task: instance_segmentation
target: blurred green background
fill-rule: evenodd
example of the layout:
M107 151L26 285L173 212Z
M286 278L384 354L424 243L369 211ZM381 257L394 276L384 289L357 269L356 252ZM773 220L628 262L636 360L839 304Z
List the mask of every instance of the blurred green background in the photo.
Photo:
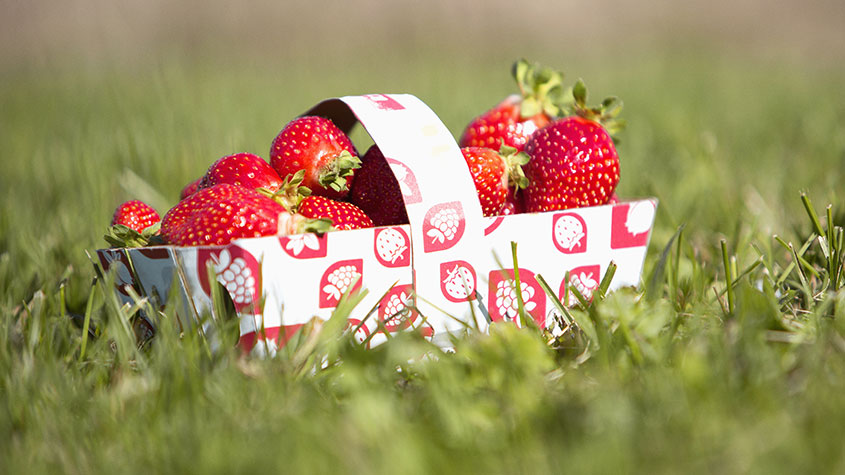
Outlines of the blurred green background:
M845 199L845 3L837 0L782 1L553 1L237 2L212 1L0 0L0 339L0 441L0 472L89 473L111 471L233 472L246 469L307 472L430 472L640 471L677 473L685 465L697 472L768 473L806 468L841 473L845 406L843 293L838 293L838 331L828 338L811 317L785 344L772 342L760 316L795 317L772 295L762 300L750 284L742 288L751 303L733 316L721 311L713 290L725 287L719 243L724 239L740 270L764 255L769 269L782 271L791 257L774 243L773 234L800 245L812 230L798 194L804 190L820 208L830 203L841 216ZM395 369L414 352L397 345L365 354L351 353L340 370L310 378L290 372L285 361L244 362L231 355L206 357L195 340L164 337L144 365L99 339L87 359L78 359L79 331L64 319L65 312L82 314L90 301L99 320L113 323L115 312L99 299L88 299L94 272L84 252L106 245L101 237L117 204L140 197L164 212L177 200L180 189L221 156L246 150L266 157L272 139L286 122L326 97L367 93L408 92L426 101L457 136L468 121L515 90L508 68L520 56L565 71L567 84L583 77L595 102L608 95L620 95L629 127L620 135L621 197L655 196L661 199L645 271L650 272L679 225L686 224L673 287L648 304L626 292L602 309L611 321L645 325L631 330L644 349L645 365L633 365L623 344L608 365L552 355L530 335L509 332L465 342L459 355L400 378ZM765 279L762 265L747 279ZM817 315L808 303L799 314Z

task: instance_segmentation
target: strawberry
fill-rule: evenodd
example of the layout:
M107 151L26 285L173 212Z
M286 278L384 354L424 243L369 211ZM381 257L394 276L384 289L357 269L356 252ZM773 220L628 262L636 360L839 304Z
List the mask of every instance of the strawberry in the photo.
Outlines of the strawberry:
M518 153L514 148L504 145L500 152L484 147L465 147L461 149L463 155L472 176L481 205L484 216L495 216L503 213L503 209L511 196L515 195L517 189L527 187L527 180L522 171L521 166L528 162L528 156L523 153ZM514 205L515 212L515 197L510 200Z
M576 115L560 119L533 134L524 149L531 159L523 169L530 183L524 195L527 212L535 212L605 204L612 196L619 180L619 159L611 134L619 130L624 124L615 118L622 105L614 98L606 99L599 108L587 108L584 104L586 100L586 88L580 79L573 88L574 103L572 110Z
M306 170L303 184L316 194L334 199L343 199L348 193L355 169L361 166L357 151L348 136L328 119L314 116L304 116L289 122L273 141L270 152L272 166L281 178L291 175L302 169Z
M115 211L110 225L124 225L138 232L142 232L146 228L155 224L160 221L160 216L152 207L139 200L133 200L122 203Z
M531 134L548 124L560 114L564 98L568 97L562 86L563 74L528 62L522 59L513 64L512 74L520 90L520 95L510 96L491 109L472 120L463 132L459 142L460 147L486 147L498 149L501 143L521 151Z
M309 218L326 218L331 220L334 228L341 230L346 230L359 229L373 227L373 222L362 210L353 204L334 200L322 196L312 195L304 198L298 207L298 213Z
M204 177L200 177L186 185L183 188L180 193L180 201L186 198L196 192L203 178Z
M300 232L325 230L312 228L313 221L298 220L289 214L282 205L254 190L245 187L224 183L201 189L169 210L161 222L161 235L168 243L181 246L216 245L225 245L235 239Z
M155 235L159 232L160 219L159 214L150 206L140 200L132 200L123 203L115 210L110 226L103 238L113 247L142 247L156 242Z
M200 189L207 188L218 184L225 183L241 186L253 189L264 188L274 192L281 186L282 181L277 172L262 158L256 155L248 153L238 153L220 158L211 165L202 179L198 187Z
M359 207L365 214L371 218L375 226L401 225L409 222L400 186L389 165L377 145L372 145L361 159L362 163L361 168L356 170L349 194L349 201Z

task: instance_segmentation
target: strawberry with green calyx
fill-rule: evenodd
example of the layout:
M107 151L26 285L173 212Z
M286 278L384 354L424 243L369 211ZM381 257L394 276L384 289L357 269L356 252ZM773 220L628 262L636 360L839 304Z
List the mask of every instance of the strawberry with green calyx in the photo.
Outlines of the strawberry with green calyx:
M252 189L225 183L199 190L169 210L162 220L160 234L167 243L180 246L225 245L235 239L248 238L297 232L323 232L317 229L327 229L325 220L317 224L312 220L297 220L291 217L282 205Z
M348 193L355 169L359 168L361 164L357 151L348 136L328 119L315 116L304 116L293 120L286 125L273 141L270 152L272 166L281 177L291 175L300 170L305 170L303 181L303 185L311 189L314 194L342 200Z
M610 132L620 130L624 125L623 121L616 119L621 109L621 101L614 98L607 99L597 108L586 107L586 88L580 79L572 89L573 100L571 111L577 115L559 119L532 135L524 149L531 159L523 168L530 184L524 191L525 211L536 212L606 204L611 198L619 181L619 158Z
M108 230L104 237L111 247L140 247L148 245L158 231L161 219L158 213L150 206L139 200L130 200L119 205L114 213Z
M258 192L280 204L295 217L303 217L322 222L327 223L329 228L341 230L359 229L373 226L373 222L362 210L352 203L344 202L312 194L308 187L302 186L304 170L300 170L296 173L287 177L281 187L275 193L265 189L259 189ZM331 229L312 230L311 232L324 232Z
M528 162L528 156L512 147L503 144L499 152L486 147L465 147L460 150L466 162L474 182L484 216L495 216L501 214L510 194L515 195L517 189L525 188L529 183L522 170L522 166Z
M562 86L563 74L520 58L512 67L512 74L520 90L520 95L508 97L497 105L471 121L463 132L459 142L460 147L481 147L498 148L500 143L513 147L520 151L532 133L548 124L561 113L571 96Z
M262 188L274 191L281 186L282 180L278 174L262 157L249 153L238 153L225 156L215 161L209 168L198 185L198 189L204 189L219 184L226 183L246 187L251 189Z
M339 230L348 230L368 228L373 227L373 222L363 211L352 203L337 201L322 196L312 195L303 199L298 208L298 213L306 217L316 219L327 219L331 220L333 227Z
M361 168L356 170L349 194L349 201L359 207L365 214L371 218L375 226L401 225L409 223L400 185L389 164L377 145L372 145L361 159L362 163Z

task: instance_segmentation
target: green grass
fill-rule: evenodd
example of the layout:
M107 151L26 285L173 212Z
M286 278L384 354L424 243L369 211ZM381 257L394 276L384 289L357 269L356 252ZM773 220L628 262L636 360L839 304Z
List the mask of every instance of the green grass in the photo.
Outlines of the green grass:
M273 360L242 359L236 350L211 352L207 342L195 334L177 335L166 314L154 344L139 351L123 318L134 310L120 309L95 273L84 251L104 246L101 236L117 203L133 197L174 203L181 188L220 156L241 150L266 155L271 140L285 122L324 97L371 92L413 92L429 104L456 135L470 118L512 90L506 72L512 58L480 59L461 67L426 56L401 64L392 57L391 75L365 67L332 66L331 61L229 64L164 60L153 68L20 70L0 76L0 197L0 473L92 473L103 472L242 473L252 469L289 473L362 472L382 473L695 472L768 473L845 471L845 293L842 289L842 247L826 253L813 232L836 242L825 205L838 226L845 224L845 105L839 100L845 69L753 62L703 51L691 56L664 53L624 58L612 65L552 54L540 59L586 80L594 100L615 93L625 100L620 196L658 196L660 205L641 288L620 290L586 309L571 310L580 326L556 341L533 331L501 326L456 342L456 354L420 360L430 346L408 335L366 352L329 330L310 332ZM70 315L90 315L100 334L84 341ZM815 205L818 227L807 215L801 192ZM150 192L125 176L127 169L155 188Z

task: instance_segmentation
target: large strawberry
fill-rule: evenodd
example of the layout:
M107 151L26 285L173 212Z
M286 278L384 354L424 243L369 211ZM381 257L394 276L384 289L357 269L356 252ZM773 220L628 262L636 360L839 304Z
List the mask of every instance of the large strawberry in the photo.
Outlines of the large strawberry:
M504 210L506 203L510 202L515 205L515 199L510 197L515 196L517 190L526 186L528 182L522 171L521 166L528 162L528 156L523 153L518 153L513 147L503 146L499 152L487 147L465 147L461 149L463 155L473 179L482 208L483 216L495 216L501 214L511 214L517 210Z
M148 245L158 231L161 220L158 213L150 206L139 200L130 200L119 205L114 213L108 230L103 238L113 247L139 247Z
M213 163L206 172L198 186L201 189L224 183L246 187L251 189L262 188L272 191L277 190L282 184L282 180L274 169L262 158L256 155L248 153L239 153L222 157Z
M281 178L291 175L300 170L305 170L303 185L311 189L314 194L342 200L348 193L355 169L361 167L357 151L347 135L326 118L313 116L305 116L293 120L286 125L273 141L270 152L272 166Z
M460 147L485 147L498 149L502 143L521 151L531 134L548 124L561 113L561 108L570 96L562 87L563 74L559 72L520 59L512 66L512 74L520 90L520 95L510 96L491 109L472 120L463 132L459 142Z
M377 145L372 145L361 159L362 163L361 168L356 170L349 196L349 201L363 210L372 220L375 226L401 225L409 222L400 186L389 165Z
M313 220L299 220L289 214L282 205L252 189L230 184L221 184L199 190L169 210L162 221L160 233L168 243L183 246L214 245L225 245L235 239L301 232L327 230L312 228Z
M619 180L619 158L611 135L624 126L623 122L615 119L621 108L621 103L615 98L606 99L599 108L589 108L584 105L586 100L586 88L580 79L573 88L574 103L571 109L576 115L559 119L532 135L524 150L531 158L523 168L530 183L524 193L526 211L535 212L605 204L612 196Z
M373 227L373 222L362 210L353 204L346 202L342 202L321 196L312 195L304 198L297 208L298 213L308 218L319 219L330 219L335 229L342 230L346 230L359 229Z

